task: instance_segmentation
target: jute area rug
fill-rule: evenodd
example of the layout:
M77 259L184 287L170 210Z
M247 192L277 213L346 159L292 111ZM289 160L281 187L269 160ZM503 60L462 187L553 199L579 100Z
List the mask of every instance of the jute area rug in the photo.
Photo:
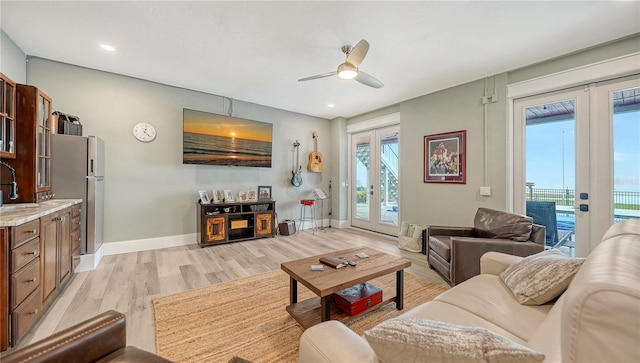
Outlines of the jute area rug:
M250 277L222 283L154 300L157 354L171 360L178 362L226 362L237 356L256 362L297 362L299 342L303 330L284 309L289 302L289 275L279 270ZM409 273L405 273L405 311L432 299L447 288L419 278ZM366 330L387 319L400 315L402 311L396 310L393 302L358 318L346 324L360 336ZM305 288L302 284L298 284L299 301L312 297L313 293ZM385 277L394 281L395 273Z

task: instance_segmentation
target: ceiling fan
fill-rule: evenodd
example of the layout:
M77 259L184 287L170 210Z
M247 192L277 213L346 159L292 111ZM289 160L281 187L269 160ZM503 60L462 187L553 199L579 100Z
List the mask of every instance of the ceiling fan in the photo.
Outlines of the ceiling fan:
M346 54L346 58L345 62L339 65L336 71L320 74L300 79L297 81L305 81L327 77L335 75L343 79L353 79L365 85L376 88L381 88L384 86L382 82L371 76L359 70L358 67L363 60L367 53L369 48L369 43L363 39L355 45L357 46L343 45L341 51Z

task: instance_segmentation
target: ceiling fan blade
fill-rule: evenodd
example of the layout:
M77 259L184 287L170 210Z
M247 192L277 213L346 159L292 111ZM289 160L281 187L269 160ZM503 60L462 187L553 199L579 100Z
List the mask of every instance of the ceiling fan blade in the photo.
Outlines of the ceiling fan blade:
M385 85L384 84L372 76L369 75L361 71L359 71L354 79L359 82L368 86L375 88L381 88Z
M346 62L358 67L365 57L369 49L369 43L363 39L355 45L352 49L350 53L347 55Z
M297 80L300 81L305 81L322 78L332 76L337 74L336 70L331 72L325 73L308 77Z

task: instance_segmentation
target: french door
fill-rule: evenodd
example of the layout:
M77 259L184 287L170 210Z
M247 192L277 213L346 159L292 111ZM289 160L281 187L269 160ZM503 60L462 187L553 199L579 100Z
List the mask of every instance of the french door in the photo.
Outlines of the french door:
M400 196L399 181L399 125L395 125L378 129L351 134L351 225L357 227L381 233L396 235L399 230L399 200Z
M591 84L583 87L514 100L514 212L536 216L532 211L543 204L552 204L555 208L554 223L544 226L554 229L551 234L547 233L547 247L558 247L569 255L586 256L599 242L606 229L612 224L623 219L640 217L640 157L640 77L634 76L625 79Z

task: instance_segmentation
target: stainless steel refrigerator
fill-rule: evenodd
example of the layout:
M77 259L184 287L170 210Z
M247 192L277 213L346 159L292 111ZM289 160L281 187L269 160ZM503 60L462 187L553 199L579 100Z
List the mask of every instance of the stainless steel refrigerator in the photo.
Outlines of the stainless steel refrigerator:
M82 227L81 232L81 254L93 254L102 246L104 238L103 226L104 218L104 141L96 136L80 136L53 134L51 139L52 155L52 188L56 199L66 199L71 198L83 200L81 210Z

